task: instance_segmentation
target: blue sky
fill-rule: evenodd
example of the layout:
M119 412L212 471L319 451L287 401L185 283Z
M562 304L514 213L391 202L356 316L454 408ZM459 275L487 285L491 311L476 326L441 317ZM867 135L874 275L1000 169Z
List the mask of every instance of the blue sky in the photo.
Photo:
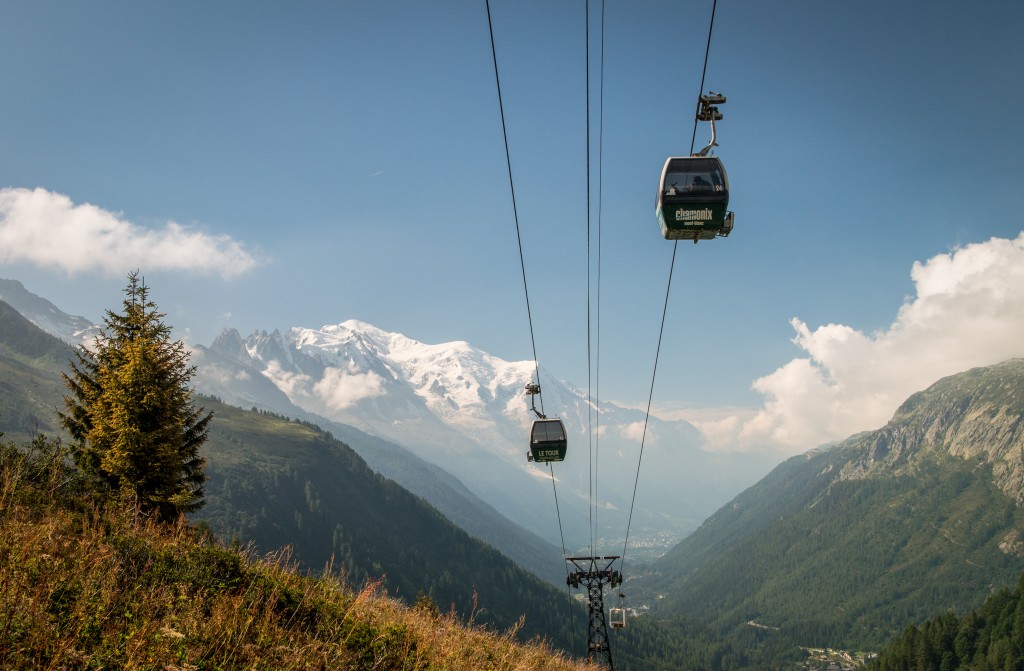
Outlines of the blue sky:
M68 312L95 318L119 305L126 272L139 268L179 336L206 345L226 326L242 331L324 325L356 318L431 344L461 339L507 360L532 358L484 1L397 2L5 2L0 30L0 190L0 277L16 279ZM729 171L736 230L728 239L679 245L655 393L658 411L680 410L726 447L781 446L787 450L881 425L906 394L958 369L1024 355L1024 292L1021 218L1024 5L1018 2L722 2L718 5L705 88L727 94L717 153ZM688 152L711 2L606 1L601 81L599 3L591 2L591 231L601 231L600 396L632 404L646 404L673 243L662 240L652 211L656 184L664 158ZM492 0L491 7L538 357L551 374L587 387L587 217L584 2ZM697 129L698 148L710 130Z

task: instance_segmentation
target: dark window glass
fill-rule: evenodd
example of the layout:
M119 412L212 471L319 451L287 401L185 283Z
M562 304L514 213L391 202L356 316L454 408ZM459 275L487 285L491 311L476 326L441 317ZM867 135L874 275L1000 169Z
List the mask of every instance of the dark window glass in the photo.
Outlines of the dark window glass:
M534 442L545 442L560 441L564 440L564 433L560 421L540 421L535 423L533 430L533 438Z
M664 195L703 194L715 192L720 192L724 190L724 179L719 163L716 159L704 158L682 158L672 160L666 173L664 188Z

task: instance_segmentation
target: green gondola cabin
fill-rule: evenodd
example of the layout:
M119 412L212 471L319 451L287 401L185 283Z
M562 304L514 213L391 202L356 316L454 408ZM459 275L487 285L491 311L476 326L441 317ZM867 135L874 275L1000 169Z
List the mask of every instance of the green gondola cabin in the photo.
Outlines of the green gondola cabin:
M567 450L567 439L564 426L560 419L545 419L534 420L531 431L530 442L530 450L527 460L540 463L564 461Z
M671 240L708 240L729 235L733 228L734 214L728 211L729 193L728 177L720 160L715 156L668 157L663 168L656 205L656 213L664 238Z

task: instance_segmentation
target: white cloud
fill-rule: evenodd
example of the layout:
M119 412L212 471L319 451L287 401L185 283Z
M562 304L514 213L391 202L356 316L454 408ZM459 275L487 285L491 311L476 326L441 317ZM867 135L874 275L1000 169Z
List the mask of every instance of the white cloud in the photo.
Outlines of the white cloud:
M361 373L353 362L349 362L348 368L329 367L325 369L321 378L316 381L308 374L288 371L276 360L269 360L263 374L285 393L292 402L301 407L330 416L332 412L346 410L362 400L376 397L385 394L384 379L378 374L372 371Z
M0 262L27 262L72 273L95 271L118 275L140 267L144 271L177 270L219 274L228 279L252 269L258 262L240 243L225 235L211 235L168 221L162 229L148 229L127 221L117 214L89 204L74 204L67 196L42 189L0 188Z
M314 385L313 391L328 408L334 410L343 410L353 405L364 398L372 398L384 394L383 377L371 371L359 373L354 363L350 363L348 371L338 368L325 368L322 379Z
M262 374L269 379L294 403L301 406L303 400L309 398L308 389L312 380L308 374L286 371L277 360L270 360Z
M995 238L915 263L911 271L916 295L906 300L889 328L869 335L843 324L829 324L813 329L797 318L791 321L796 333L794 341L808 356L793 360L752 384L765 398L763 406L752 416L696 421L713 449L754 449L768 446L794 453L884 425L908 396L951 374L1024 355L1024 232L1012 240Z
M639 443L644 438L650 438L650 435L644 436L645 422L641 421L636 421L623 426L619 430L619 434L625 439ZM652 432L648 431L648 435Z

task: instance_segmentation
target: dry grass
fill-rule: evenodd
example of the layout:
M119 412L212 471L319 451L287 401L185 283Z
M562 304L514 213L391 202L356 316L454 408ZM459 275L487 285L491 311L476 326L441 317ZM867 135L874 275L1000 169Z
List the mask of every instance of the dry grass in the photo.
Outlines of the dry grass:
M158 669L162 670L251 669L556 670L584 670L596 668L564 657L541 642L517 643L514 630L497 633L466 626L427 603L409 608L388 597L377 583L356 591L330 566L319 579L299 574L286 552L256 559L243 549L218 546L186 524L160 526L121 511L99 508L66 495L68 479L59 466L15 458L8 448L0 462L0 669Z

